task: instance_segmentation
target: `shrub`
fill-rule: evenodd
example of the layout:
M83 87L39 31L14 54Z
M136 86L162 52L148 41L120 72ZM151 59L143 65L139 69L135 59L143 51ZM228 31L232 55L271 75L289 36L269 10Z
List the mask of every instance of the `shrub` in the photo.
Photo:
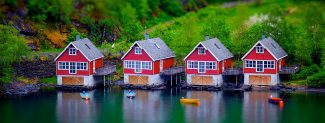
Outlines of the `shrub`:
M317 87L315 88L320 87L325 87L325 70L322 70L322 71L315 74L307 77L307 81L308 87Z
M319 67L315 64L314 64L310 66L303 66L299 72L295 74L290 75L290 78L294 80L305 79L309 76L314 74L318 72L319 72Z

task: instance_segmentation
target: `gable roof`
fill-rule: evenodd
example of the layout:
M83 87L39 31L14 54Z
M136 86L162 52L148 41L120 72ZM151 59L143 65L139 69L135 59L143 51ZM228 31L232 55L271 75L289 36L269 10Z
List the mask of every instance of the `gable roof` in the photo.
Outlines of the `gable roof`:
M153 38L145 40L137 41L130 47L129 51L128 51L123 55L121 59L125 59L123 58L131 51L132 47L137 44L140 48L144 49L144 50L149 56L154 61L168 58L175 57L174 51L173 53L170 48L166 45L164 41L159 38Z
M221 42L218 38L214 38L212 39L211 39L204 41L198 43L194 48L184 59L184 60L188 58L187 57L195 51L195 50L200 44L209 51L210 51L211 54L219 61L220 61L233 57L233 55Z
M88 38L83 38L85 39L79 39L81 40L74 41L68 44L64 50L57 56L55 60L56 60L66 51L69 46L70 48L70 45L72 45L84 55L88 61L92 61L97 59L100 58L104 57L104 56L96 47Z
M257 42L242 58L243 59L257 46L255 45L261 44L264 48L268 50L275 59L278 60L282 58L287 56L288 55L282 48L272 37L267 37L269 38L265 38Z

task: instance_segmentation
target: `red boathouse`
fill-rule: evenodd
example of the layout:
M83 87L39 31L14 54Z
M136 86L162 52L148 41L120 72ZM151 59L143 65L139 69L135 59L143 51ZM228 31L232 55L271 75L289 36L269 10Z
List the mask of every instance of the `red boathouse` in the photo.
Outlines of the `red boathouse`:
M102 77L97 77L93 76L96 72L96 70L102 67L103 67L103 55L88 38L83 38L85 39L78 39L68 44L64 50L57 56L55 60L56 62L56 66L57 84L60 85L74 85L93 86L98 83L102 81Z
M145 40L140 41L136 41L130 48L123 56L122 58L121 58L123 62L124 82L125 84L148 85L158 85L163 83L163 79L161 77L159 73L162 72L167 69L173 67L174 63L174 59L175 55L165 43L159 38L155 38L149 39L149 36L147 35Z
M231 59L234 55L220 42L218 38L209 39L207 35L206 40L206 41L199 42L194 48L184 59L186 66L186 71L187 83L191 85L206 85L221 86L223 83L223 79L222 75L223 71L227 68L230 68L232 63Z
M285 58L287 54L279 45L273 38L269 37L261 40L256 43L242 58L243 62L244 84L253 85L274 85L279 84L280 80L279 77L279 73L281 69L281 67L285 66L286 63Z

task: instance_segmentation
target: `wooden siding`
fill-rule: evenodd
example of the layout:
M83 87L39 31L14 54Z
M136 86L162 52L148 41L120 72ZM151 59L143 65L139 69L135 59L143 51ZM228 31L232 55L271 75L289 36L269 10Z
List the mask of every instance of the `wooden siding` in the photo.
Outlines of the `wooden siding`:
M62 77L62 84L65 85L83 85L84 83L84 78L82 77Z
M250 75L249 78L249 83L252 85L271 85L271 76L257 75Z
M147 85L149 81L149 77L147 76L136 76L130 75L129 78L129 84L142 85Z
M100 59L95 60L95 67L96 69L99 68L103 67L103 58L98 58Z
M192 76L191 80L192 78L192 85L212 85L213 80L212 76Z

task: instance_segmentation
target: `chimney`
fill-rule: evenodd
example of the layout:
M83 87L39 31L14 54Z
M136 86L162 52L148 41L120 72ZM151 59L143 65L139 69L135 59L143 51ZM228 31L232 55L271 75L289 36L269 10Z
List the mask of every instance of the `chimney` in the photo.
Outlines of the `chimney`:
M80 35L78 35L80 34L76 35L76 41L80 40Z
M205 38L205 40L209 40L209 35L206 35Z
M144 35L146 40L150 39L149 38L149 34L148 33L144 33L146 34Z
M262 40L265 39L265 36L262 32Z

